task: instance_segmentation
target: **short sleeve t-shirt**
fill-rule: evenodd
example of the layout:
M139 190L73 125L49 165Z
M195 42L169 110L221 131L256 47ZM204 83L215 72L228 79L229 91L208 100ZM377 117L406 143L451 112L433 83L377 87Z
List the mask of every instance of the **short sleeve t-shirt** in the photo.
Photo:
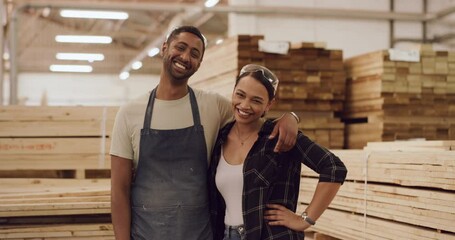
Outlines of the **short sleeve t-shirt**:
M133 160L134 167L137 166L139 155L140 133L143 126L146 108L150 94L150 92L130 102L120 108L117 114L114 125L112 135L110 154L120 157ZM218 94L195 89L193 89L196 97L204 132L207 148L207 157L209 159L220 128L232 120L232 113L230 101ZM155 99L152 116L151 125L151 129L157 129L164 130L185 128L194 125L191 109L189 93L182 98L175 100L165 100Z

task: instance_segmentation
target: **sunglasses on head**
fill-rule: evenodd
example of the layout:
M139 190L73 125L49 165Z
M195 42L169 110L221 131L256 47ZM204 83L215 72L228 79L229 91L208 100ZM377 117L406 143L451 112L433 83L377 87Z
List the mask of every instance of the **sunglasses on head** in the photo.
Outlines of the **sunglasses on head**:
M270 83L274 90L274 92L276 92L278 85L279 81L275 74L265 67L255 64L247 64L249 65L245 65L240 71L239 75L242 75L246 73L261 72L263 77Z

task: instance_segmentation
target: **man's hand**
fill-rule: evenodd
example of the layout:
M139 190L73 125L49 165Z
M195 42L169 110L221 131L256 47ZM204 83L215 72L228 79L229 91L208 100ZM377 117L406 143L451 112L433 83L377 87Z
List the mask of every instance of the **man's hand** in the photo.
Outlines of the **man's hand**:
M293 148L296 142L297 135L298 129L298 124L297 120L293 115L289 113L285 113L284 115L276 120L276 124L272 132L269 137L269 139L275 138L278 133L278 140L276 145L273 152L283 152L288 151Z

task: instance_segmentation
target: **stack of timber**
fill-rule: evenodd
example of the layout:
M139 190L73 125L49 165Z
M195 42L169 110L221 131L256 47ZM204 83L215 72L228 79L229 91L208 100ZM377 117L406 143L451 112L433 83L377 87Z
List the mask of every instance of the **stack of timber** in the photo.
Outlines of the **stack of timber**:
M348 77L346 96L346 103L344 116L346 124L346 148L363 148L367 142L378 141L390 141L403 139L422 138L429 140L455 140L455 52L434 51L427 48L421 48L420 62L392 61L388 51L379 51L351 58L345 61L345 66Z
M345 95L345 75L343 67L342 50L327 50L323 43L313 43L303 42L290 44L290 51L286 54L276 54L258 51L259 40L263 39L263 36L239 35L226 40L221 44L211 47L206 50L203 63L198 71L190 80L190 86L216 92L230 99L234 88L236 76L244 65L253 63L265 66L274 72L280 81L277 93L277 101L267 117L275 117L280 115L284 112L294 111L302 118L300 128L309 137L322 145L333 149L342 148L344 141L344 123L336 116L342 112Z
M0 182L0 239L50 239L54 240L61 239L114 239L112 227L110 223L110 179L26 179L2 178Z
M342 159L348 169L348 175L346 181L341 187L337 195L329 207L311 230L342 239L435 239L442 240L455 239L455 164L455 141L401 141L399 142L382 142L368 143L366 148L362 150L333 150L334 153ZM299 200L301 204L298 208L301 212L306 208L310 201L318 181L316 174L309 169L303 168L302 175Z
M0 107L0 177L64 177L83 178L98 174L109 177L110 164L108 155L110 142L109 137L112 129L117 107L37 107L15 106Z
M116 107L41 107L7 106L0 108L0 239L114 239L110 218L110 164L108 156L110 143L109 138L117 109Z

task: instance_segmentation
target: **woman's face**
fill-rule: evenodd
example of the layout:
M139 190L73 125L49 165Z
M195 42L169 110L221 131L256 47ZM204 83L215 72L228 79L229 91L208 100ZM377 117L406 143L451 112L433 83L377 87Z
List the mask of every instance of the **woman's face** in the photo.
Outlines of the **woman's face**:
M257 120L270 108L272 101L270 101L266 87L258 80L249 75L240 79L237 85L234 90L232 97L232 103L234 114L235 120L240 123L249 123L253 122Z

